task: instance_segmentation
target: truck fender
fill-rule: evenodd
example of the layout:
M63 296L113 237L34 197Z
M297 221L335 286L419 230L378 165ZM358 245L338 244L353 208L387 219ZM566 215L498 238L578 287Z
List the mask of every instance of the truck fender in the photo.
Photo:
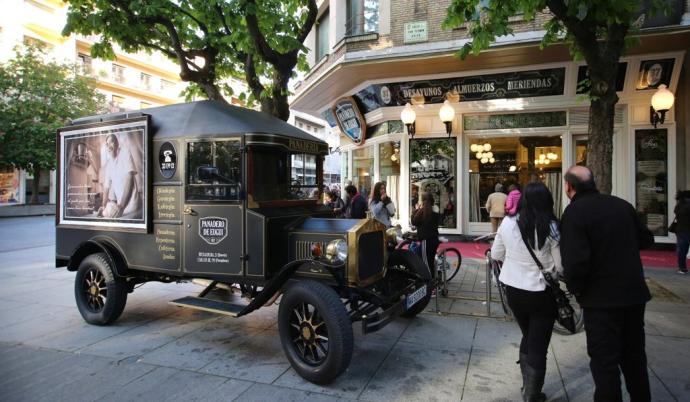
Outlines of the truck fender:
M104 253L112 266L115 268L115 275L123 278L127 276L127 264L122 253L117 246L105 239L94 238L80 244L80 245L76 247L69 260L67 267L69 271L76 271L83 260L89 255L97 253Z

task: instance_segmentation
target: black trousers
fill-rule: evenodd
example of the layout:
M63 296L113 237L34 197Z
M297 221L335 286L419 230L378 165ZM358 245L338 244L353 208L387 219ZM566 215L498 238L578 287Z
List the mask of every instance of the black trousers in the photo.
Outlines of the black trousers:
M438 246L441 244L437 239L430 239L426 240L421 240L421 251L422 259L429 269L431 274L432 278L436 278L435 258Z
M611 308L584 308L584 321L587 338L587 348L590 359L590 366L596 389L594 395L594 401L622 401L620 371L622 371L631 402L644 401L651 401L645 349L644 315L645 305L639 305Z
M531 367L541 370L546 369L546 358L557 310L555 300L548 288L544 291L529 291L507 286L507 301L522 332L522 337L520 345L520 353L528 355L527 362Z

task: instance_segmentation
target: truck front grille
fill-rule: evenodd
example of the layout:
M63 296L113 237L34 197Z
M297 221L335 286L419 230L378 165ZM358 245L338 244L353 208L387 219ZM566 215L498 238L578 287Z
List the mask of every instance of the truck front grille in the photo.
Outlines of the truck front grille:
M325 252L325 242L301 241L296 241L295 252L295 259L313 259L311 252L311 246L315 243L320 244L321 250Z
M358 279L361 281L381 273L384 268L383 231L375 231L362 234L358 240Z

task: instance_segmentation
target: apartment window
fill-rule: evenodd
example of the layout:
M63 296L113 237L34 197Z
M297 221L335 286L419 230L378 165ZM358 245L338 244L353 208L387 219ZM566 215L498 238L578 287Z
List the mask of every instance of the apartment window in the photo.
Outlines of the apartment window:
M145 73L141 73L140 76L140 83L142 88L148 90L152 89L151 88L151 75Z
M122 112L126 111L125 106L124 108L125 99L124 97L116 95L112 95L111 100L111 112Z
M116 64L112 64L112 74L113 80L119 83L124 83L125 79L124 77L125 67Z
M160 91L164 93L168 92L169 91L173 88L174 84L170 81L163 79L161 79L160 82Z
M92 73L92 58L88 55L79 52L78 57L78 65L79 73L83 75L91 75Z
M320 18L317 24L316 53L316 60L319 61L329 53L329 14L327 10Z
M379 0L347 0L347 10L346 35L351 36L360 35L374 32L378 32L379 14Z

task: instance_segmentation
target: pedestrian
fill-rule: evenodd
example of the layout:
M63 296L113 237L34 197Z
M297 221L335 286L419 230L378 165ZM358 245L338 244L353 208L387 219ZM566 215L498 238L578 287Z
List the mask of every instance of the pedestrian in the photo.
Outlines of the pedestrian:
M503 185L500 183L496 183L494 192L489 195L485 206L489 215L492 227L492 233L497 232L499 226L505 215L505 207L507 196L503 191Z
M506 285L507 301L520 328L522 335L519 351L519 362L523 381L522 396L524 401L543 401L547 398L542 392L546 370L547 353L557 312L557 306L552 291L548 289L542 272L534 257L538 259L545 271L552 273L553 277L557 277L562 271L559 243L558 221L553 212L554 201L552 195L546 186L539 181L527 185L520 201L517 215L506 217L498 229L491 251L491 258L504 262L498 279ZM529 252L528 247L533 250L534 256Z
M345 210L345 217L349 219L362 219L366 217L367 203L362 195L359 193L354 185L348 185L345 189L346 193L348 194L349 200Z
M690 191L678 191L676 197L677 203L674 210L676 223L676 229L677 247L676 247L678 263L678 274L688 274L687 263L687 256L690 245Z
M340 218L344 217L344 212L345 204L343 200L339 197L335 190L332 190L327 193L328 200L327 207L333 211L336 218Z
M508 187L508 195L506 199L505 208L505 213L510 216L514 216L517 213L519 201L521 196L519 185L516 183L511 183Z
M395 206L391 198L387 195L385 182L379 182L375 184L369 204L369 208L373 213L375 219L382 223L388 228L392 226L390 218L394 216L396 211Z
M561 250L565 282L584 311L584 323L587 339L587 351L590 358L590 366L595 386L594 401L622 401L620 374L621 370L632 402L650 400L650 392L645 349L644 315L645 304L652 298L645 282L639 250L651 246L654 241L653 235L641 222L634 207L626 201L616 197L598 193L591 170L583 166L572 166L564 176L566 194L572 201L562 214L561 229Z
M423 192L421 198L422 202L421 207L416 210L411 219L411 223L417 228L417 237L420 242L421 250L421 257L428 268L432 277L436 277L435 260L436 250L440 244L438 228L441 215L433 210L434 202L434 198L432 194L428 192Z

